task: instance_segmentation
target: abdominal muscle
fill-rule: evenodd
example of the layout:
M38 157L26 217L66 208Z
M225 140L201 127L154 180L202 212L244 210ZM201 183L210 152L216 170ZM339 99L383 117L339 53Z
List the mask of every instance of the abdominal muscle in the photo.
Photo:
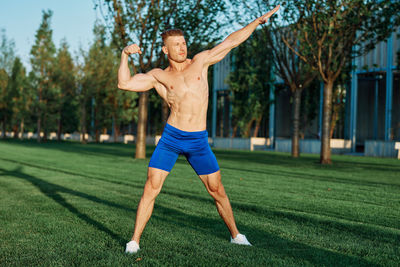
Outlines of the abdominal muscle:
M201 131L206 130L206 124L208 101L208 86L205 88L186 88L185 92L177 92L176 94L172 92L168 93L167 101L170 105L170 115L168 119L167 123L174 127L184 131Z

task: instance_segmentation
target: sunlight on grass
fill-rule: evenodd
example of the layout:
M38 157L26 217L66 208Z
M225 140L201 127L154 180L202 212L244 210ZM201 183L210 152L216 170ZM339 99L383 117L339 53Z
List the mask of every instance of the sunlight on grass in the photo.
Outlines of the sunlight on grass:
M146 176L148 160L134 160L134 146L119 144L88 144L51 142L40 145L29 141L0 140L0 203L1 237L0 266L11 265L47 266L52 265L125 266L139 262L146 265L277 266L377 266L396 266L400 260L400 161L393 159L333 156L333 166L318 165L318 155L303 155L298 159L292 159L288 154L280 153L214 150L221 169L223 182L232 204L239 230L247 236L253 247L244 247L230 244L228 231L219 216L212 200L184 157L179 158L156 202L153 215L143 234L140 254L128 256L123 253L124 246L132 234L136 208L141 195ZM149 156L155 147L149 147Z

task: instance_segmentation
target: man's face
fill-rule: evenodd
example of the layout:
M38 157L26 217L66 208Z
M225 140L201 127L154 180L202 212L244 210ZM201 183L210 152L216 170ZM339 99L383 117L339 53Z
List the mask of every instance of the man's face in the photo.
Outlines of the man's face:
M168 55L168 58L176 62L180 63L185 62L185 61L187 57L187 48L185 38L182 36L169 36L166 40L165 45L163 48L164 53Z

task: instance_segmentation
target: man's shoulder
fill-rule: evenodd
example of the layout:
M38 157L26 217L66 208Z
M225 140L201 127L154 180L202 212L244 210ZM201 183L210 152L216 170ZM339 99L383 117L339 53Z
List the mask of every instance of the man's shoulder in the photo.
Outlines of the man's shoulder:
M155 68L146 73L149 74L155 74L164 72L164 70L160 68Z
M209 53L210 50L205 50L203 51L198 53L193 57L193 61L202 60L208 57Z

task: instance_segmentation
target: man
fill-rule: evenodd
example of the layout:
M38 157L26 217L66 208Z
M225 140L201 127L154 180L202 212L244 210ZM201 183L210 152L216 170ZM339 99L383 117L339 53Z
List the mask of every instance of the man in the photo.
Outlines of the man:
M132 239L126 246L126 253L136 253L139 249L139 243L142 232L152 213L155 200L161 189L164 181L175 163L179 154L184 154L191 165L205 186L210 195L214 198L218 212L224 221L231 234L231 243L245 245L251 245L244 235L240 234L236 226L230 203L221 181L221 177L218 164L215 157L208 144L208 134L206 130L206 120L209 91L207 77L208 67L220 61L234 48L246 40L260 24L266 23L271 16L280 8L279 4L273 10L258 18L243 28L231 34L221 43L212 49L201 52L192 59L187 59L187 48L183 32L175 29L167 31L162 34L164 45L162 49L167 56L170 64L165 70L159 69L154 69L144 74L137 74L131 77L128 65L128 55L142 52L136 44L125 47L121 56L121 62L118 74L118 88L136 92L142 92L155 88L160 96L167 102L171 112L161 138L153 154L149 163L147 180L144 187L144 191L138 206L134 232Z

